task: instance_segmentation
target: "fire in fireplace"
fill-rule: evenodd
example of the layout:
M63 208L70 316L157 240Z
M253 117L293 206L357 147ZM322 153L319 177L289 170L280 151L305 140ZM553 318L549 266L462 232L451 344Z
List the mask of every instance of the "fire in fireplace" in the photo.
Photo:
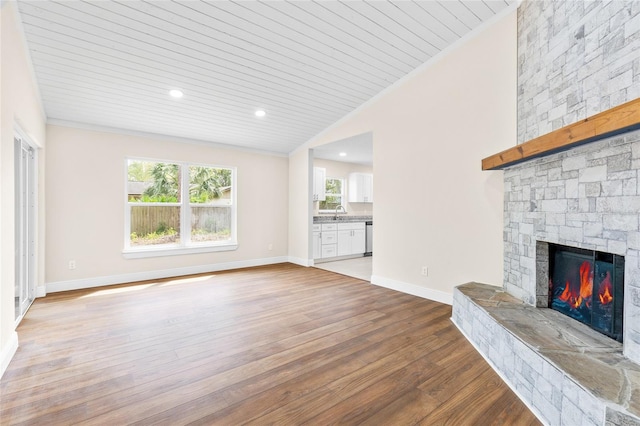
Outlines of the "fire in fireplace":
M623 256L553 244L549 244L549 307L585 324L598 331L622 343L623 333L623 302L624 260Z

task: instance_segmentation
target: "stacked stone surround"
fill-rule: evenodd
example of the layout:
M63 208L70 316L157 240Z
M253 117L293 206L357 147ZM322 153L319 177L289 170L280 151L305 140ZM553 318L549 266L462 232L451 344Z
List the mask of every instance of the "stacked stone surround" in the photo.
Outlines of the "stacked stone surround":
M536 264L545 262L544 243L553 243L622 255L625 259L624 355L640 364L640 129L625 134L510 167L504 171L505 226L504 231L505 256L504 263L504 289L532 306L548 307L548 275L536 274Z
M545 1L523 1L518 10L518 143L522 143L626 102L640 97L640 4L637 0L591 1Z

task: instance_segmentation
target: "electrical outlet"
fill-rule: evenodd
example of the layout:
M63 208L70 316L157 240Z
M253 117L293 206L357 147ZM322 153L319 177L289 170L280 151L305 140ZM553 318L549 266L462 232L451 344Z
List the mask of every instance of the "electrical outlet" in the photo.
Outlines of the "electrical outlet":
M421 270L421 274L424 276L428 276L428 268L427 266L423 266Z
M68 263L68 269L72 270L76 269L76 261L74 260L70 260Z
M270 251L273 250L273 244L269 244L268 246L268 250Z

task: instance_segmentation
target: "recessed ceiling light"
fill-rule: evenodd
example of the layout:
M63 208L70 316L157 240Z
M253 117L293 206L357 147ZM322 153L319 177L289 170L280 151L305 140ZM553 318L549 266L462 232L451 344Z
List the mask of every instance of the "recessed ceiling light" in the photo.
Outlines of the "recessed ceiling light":
M170 96L174 97L175 98L180 98L183 96L183 92L181 90L177 89L173 89L169 91Z
M266 114L267 113L263 110L256 110L255 112L255 116L260 117L264 117Z
M340 157L344 157L348 155L347 154L346 152L340 152L339 155Z

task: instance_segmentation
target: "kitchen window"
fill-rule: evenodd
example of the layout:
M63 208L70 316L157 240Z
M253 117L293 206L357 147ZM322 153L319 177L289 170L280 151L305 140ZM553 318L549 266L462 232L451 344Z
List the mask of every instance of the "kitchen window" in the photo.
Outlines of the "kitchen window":
M334 178L327 178L325 181L325 200L319 202L319 212L334 212L337 207L341 205L344 206L343 201L345 199L344 195L344 179Z
M137 159L127 159L126 168L125 257L132 258L194 253L212 251L233 250L237 248L236 227L235 178L236 168L186 163Z

